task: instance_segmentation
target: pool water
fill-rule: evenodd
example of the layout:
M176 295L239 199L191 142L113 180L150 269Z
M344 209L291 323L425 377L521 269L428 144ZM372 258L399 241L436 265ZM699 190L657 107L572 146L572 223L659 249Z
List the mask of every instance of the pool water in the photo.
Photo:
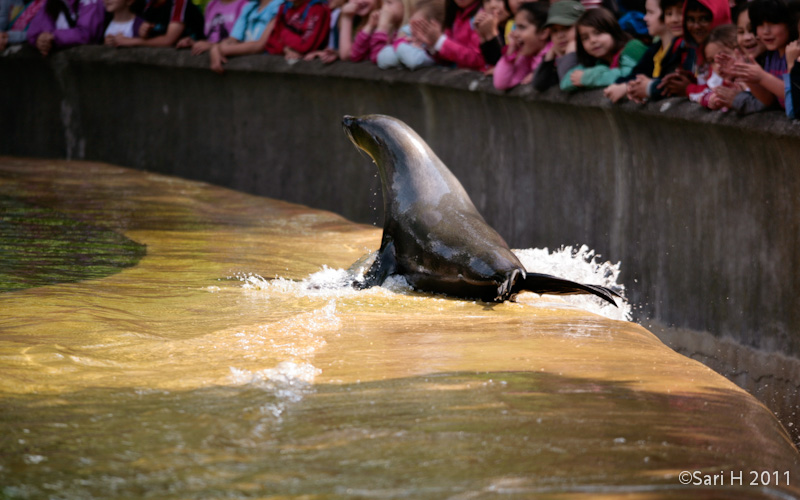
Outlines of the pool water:
M627 320L630 304L613 311L591 298L521 295L517 303L485 304L414 292L401 283L359 292L341 283L352 263L379 246L381 229L350 223L337 215L194 182L96 163L0 158L0 473L0 498L641 498L789 498L800 495L800 457L776 418L752 397L706 367L673 352L642 327ZM618 266L598 262L587 248L561 251L520 250L527 265L614 279ZM700 478L719 476L716 485L680 484L681 471L697 472ZM768 471L767 480L752 485L749 471ZM730 480L743 471L742 485Z

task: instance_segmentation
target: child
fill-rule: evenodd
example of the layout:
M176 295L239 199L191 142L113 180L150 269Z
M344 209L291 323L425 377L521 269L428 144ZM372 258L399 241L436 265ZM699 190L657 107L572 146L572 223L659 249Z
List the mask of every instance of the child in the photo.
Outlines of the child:
M339 24L339 56L341 60L348 60L359 61L369 58L368 44L358 47L355 59L351 53L355 39L363 30L368 29L370 33L376 29L378 20L382 6L380 0L349 0L342 8Z
M615 82L618 78L627 76L645 53L646 47L621 29L613 14L605 8L596 8L585 12L576 24L578 39L576 52L579 64L568 71L561 81L561 90L574 91L581 88L590 88L605 87Z
M104 34L106 46L113 44L113 37L119 35L130 38L134 38L144 20L140 17L135 15L132 9L135 0L103 0L104 8L110 15L107 19Z
M426 19L415 19L410 22L413 37L423 42L428 50L440 64L453 64L458 68L482 70L486 67L480 48L480 38L472 23L472 18L477 12L481 4L479 0L446 0L445 7L444 32L434 23Z
M723 77L728 75L721 71L720 62L723 58L723 54L730 58L734 57L737 46L736 37L737 29L734 24L716 26L708 36L704 49L704 59L709 62L710 73L706 80L707 86L699 92L689 94L689 99L711 109L723 109L727 108L720 95L714 93L714 89L721 87L735 88L732 81Z
M550 49L552 44L549 40L549 30L544 27L548 16L548 4L535 2L522 4L515 18L515 30L511 33L506 52L497 64L493 76L493 83L496 88L502 90L508 89L521 84L527 84L532 80L534 72L541 62L544 56Z
M330 11L325 0L298 0L282 4L276 17L273 21L274 25L268 38L264 50L270 54L283 54L287 60L299 59L311 51L321 49L326 45L330 26ZM340 33L340 44L342 39Z
M757 37L752 29L748 9L748 3L742 3L733 10L732 17L737 27L737 43L744 56L748 56L752 59L758 61L763 61L763 55L766 49L761 40Z
M102 39L105 16L105 10L100 0L46 0L44 7L34 16L27 33L28 42L39 50L43 56L47 56L52 50L94 43L99 43Z
M535 72L532 83L535 89L541 92L559 83L568 70L577 65L577 56L575 52L575 24L586 11L581 3L574 0L562 0L550 6L545 26L550 32L551 48L547 50L542 62Z
M481 43L480 46L481 52L487 65L492 66L496 65L502 55L502 50L505 45L505 39L504 30L509 20L510 14L506 9L506 3L501 0L483 0L482 8L476 15L473 20L474 25L479 34Z
M203 16L198 7L190 0L148 0L141 15L145 22L141 26L135 38L124 37L116 34L109 43L118 47L174 47L182 37L190 37L196 39L203 39Z
M45 4L45 0L33 0L26 3L22 0L0 0L0 52L10 45L18 45L26 42L27 38L27 32L32 20Z
M662 77L678 68L688 57L686 45L682 39L682 13L684 0L647 0L645 20L650 34L657 38L628 77L622 78L617 82L625 85L625 96L634 102L641 103L649 99L657 100L662 98L663 94L658 87ZM616 102L623 97L613 85L605 90L606 95L612 102Z
M733 67L734 75L749 86L752 93L766 106L771 106L777 103L785 109L785 88L782 76L787 73L786 48L790 41L797 39L797 22L787 4L782 0L754 0L748 7L750 19L758 37L764 44L767 50L765 54L763 68L752 59L735 63Z
M248 0L211 0L208 4L205 10L205 19L204 32L205 40L195 40L190 37L184 37L177 43L177 48L184 48L191 47L193 55L198 55L207 52L213 44L217 43L229 37L235 23Z
M376 64L379 52L394 40L399 29L407 23L410 15L410 0L384 0L380 11L373 12L370 19L364 29L360 30L353 43L351 53L351 60L356 61L369 60Z
M284 0L251 0L245 4L232 29L230 36L217 43L213 44L209 49L210 68L221 75L224 71L223 66L227 61L227 57L234 56L261 53L272 30L275 17L283 4Z
M399 31L392 44L388 44L378 52L376 62L380 68L385 69L402 65L413 70L420 67L435 65L436 61L428 54L422 42L414 38L411 32L410 24L405 24ZM416 19L423 19L434 24L441 30L444 17L444 3L439 0L416 0L414 12L409 19L409 23Z
M700 92L705 84L704 77L710 73L703 57L706 40L712 29L719 25L731 23L729 4L727 0L687 0L684 9L683 24L684 38L691 53L686 65L692 69L688 71L682 67L664 77L658 87L665 95L678 96L686 96L690 92ZM690 85L699 85L690 89Z
M328 0L328 6L331 11L329 27L330 26L327 46L323 49L311 51L304 56L304 60L310 61L315 59L319 59L325 64L329 64L339 59L339 22L341 15L342 8L346 4L346 0Z
M784 76L785 90L785 105L787 117L794 119L800 118L800 63L800 41L795 40L788 45L786 51L788 73Z

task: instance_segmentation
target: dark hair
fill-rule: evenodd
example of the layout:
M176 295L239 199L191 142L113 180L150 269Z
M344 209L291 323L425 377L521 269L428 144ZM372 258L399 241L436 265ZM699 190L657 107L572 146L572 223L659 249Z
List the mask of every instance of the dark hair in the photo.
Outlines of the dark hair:
M623 31L612 12L603 7L588 10L581 16L575 24L576 33L578 37L577 50L576 50L579 63L587 67L593 66L597 64L598 60L586 52L580 39L578 27L581 26L595 28L597 31L610 34L615 42L615 44L612 50L615 54L620 51L631 38L631 35Z
M453 24L458 13L461 9L455 2L455 0L446 0L445 5L445 13L444 17L443 28L451 28ZM479 8L483 2L476 0L466 8L468 9Z
M55 23L58 19L60 14L63 13L71 29L74 28L77 23L77 13L73 14L67 5L64 0L46 0L44 8L46 15Z
M737 38L737 27L733 24L722 24L724 25L719 25L712 29L706 41L706 46L712 43L718 43L732 49L736 49L738 45Z
M766 22L774 24L786 24L789 32L789 42L798 38L797 17L796 12L792 12L788 4L782 0L755 0L749 4L748 9L752 28L755 32L756 28Z
M749 2L743 1L737 1L733 8L731 10L731 19L734 25L738 25L738 19L741 14L748 11Z
M685 0L660 0L659 4L660 4L661 13L659 18L661 22L665 22L665 14L666 10L672 7L678 6L682 8Z
M543 3L549 6L550 2L550 0L523 0L522 4L520 4L520 6L525 3L532 3L536 2ZM503 0L505 7L506 10L509 14L512 20L515 14L515 13L511 12L509 1L510 0Z
M536 1L538 2L527 2L520 5L520 11L526 12L528 21L535 25L537 30L542 30L547 21L549 8L549 4Z

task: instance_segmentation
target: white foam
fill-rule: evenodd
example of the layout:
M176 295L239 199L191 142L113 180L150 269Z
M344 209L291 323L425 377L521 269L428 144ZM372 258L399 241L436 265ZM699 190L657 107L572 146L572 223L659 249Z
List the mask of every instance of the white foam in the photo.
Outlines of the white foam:
M547 248L541 249L515 249L513 250L528 272L549 274L585 284L600 285L611 289L624 298L617 298L617 308L593 295L570 295L562 296L563 300L572 305L612 319L626 321L631 321L631 305L624 299L625 286L617 282L621 270L619 262L615 264L608 261L601 262L594 250L589 249L585 244L576 249L569 245L550 253Z
M617 298L617 308L592 295L569 295L560 297L569 305L593 312L611 319L626 321L631 320L631 307L624 298L625 287L617 282L620 272L620 263L602 262L594 251L584 245L578 248L566 246L551 253L547 248L539 249L515 249L514 252L528 271L553 275L581 283L605 286L620 294L623 298ZM356 281L362 281L371 261L369 255L361 259L349 269L333 269L325 266L319 271L302 280L296 281L284 279L279 277L269 280L254 274L238 276L244 283L243 287L247 289L290 294L303 297L322 297L332 299L350 297L360 293L406 293L412 289L402 276L390 276L382 286L360 291L350 285Z

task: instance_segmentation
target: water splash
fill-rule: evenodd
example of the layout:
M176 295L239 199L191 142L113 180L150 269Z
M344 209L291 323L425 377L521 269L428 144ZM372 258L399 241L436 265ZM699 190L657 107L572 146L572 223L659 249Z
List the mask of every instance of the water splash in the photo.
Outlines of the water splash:
M617 299L618 308L611 305L590 295L574 295L560 296L566 303L595 313L611 319L626 321L631 321L631 306L625 299L625 286L617 281L621 272L620 263L614 264L608 261L602 262L596 252L584 244L578 248L570 246L565 246L551 253L547 248L541 249L516 249L512 250L529 272L549 274L582 283L604 286L619 294L622 298Z
M562 303L589 311L611 319L625 321L631 321L631 306L624 298L625 286L617 281L621 272L620 263L603 262L593 249L583 245L577 248L565 246L551 253L547 248L539 249L516 249L512 250L528 271L549 274L582 283L600 285L610 288L622 297L617 299L617 308L591 295L573 295L559 296L558 300ZM407 293L413 289L402 276L390 276L382 286L360 291L353 288L351 284L357 281L363 281L365 274L374 259L376 251L361 258L348 269L333 269L325 266L319 271L302 280L289 280L278 277L270 280L254 274L239 276L244 288L249 289L290 294L302 297L347 298L360 293Z
M264 404L261 408L262 413L267 414L279 419L289 404L300 402L305 396L313 392L313 382L316 376L321 374L321 370L308 363L297 363L290 361L283 361L273 368L255 371L246 370L230 367L230 380L233 385L249 385L266 391L275 397L274 401Z

